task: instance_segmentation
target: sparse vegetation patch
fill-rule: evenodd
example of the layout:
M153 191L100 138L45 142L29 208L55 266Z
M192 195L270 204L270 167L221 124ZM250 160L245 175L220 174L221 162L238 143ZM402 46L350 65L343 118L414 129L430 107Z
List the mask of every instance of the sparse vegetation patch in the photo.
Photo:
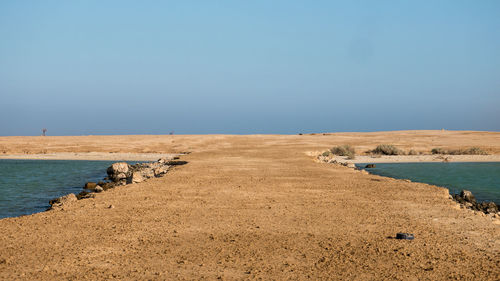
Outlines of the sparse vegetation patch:
M342 156L347 156L349 160L350 159L354 159L355 157L355 149L349 145L343 145L341 146L337 146L330 149L330 152L335 155Z
M461 149L453 149L433 148L431 151L432 154L436 154L457 155L487 155L487 152L478 147L469 147L471 148Z
M402 150L398 148L393 145L385 144L381 144L383 145L379 145L374 149L370 151L368 151L369 153L383 155L402 155L406 154Z

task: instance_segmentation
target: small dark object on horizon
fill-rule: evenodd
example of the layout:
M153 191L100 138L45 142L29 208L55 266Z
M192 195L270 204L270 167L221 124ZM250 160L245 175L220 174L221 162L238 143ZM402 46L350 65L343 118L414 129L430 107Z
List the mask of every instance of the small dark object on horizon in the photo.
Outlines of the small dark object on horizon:
M368 164L364 167L367 168L374 168L377 166L374 164Z
M47 129L45 128L43 128L42 131L42 136L46 136Z
M414 235L409 233L397 233L396 235L396 239L412 240L414 239Z

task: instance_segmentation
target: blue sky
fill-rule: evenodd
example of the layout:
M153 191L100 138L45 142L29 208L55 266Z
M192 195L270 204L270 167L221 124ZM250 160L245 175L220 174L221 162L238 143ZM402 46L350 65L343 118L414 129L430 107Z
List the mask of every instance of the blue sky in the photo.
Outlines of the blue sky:
M234 134L273 133L289 134L316 132L440 129L500 131L500 1L194 1L12 1L0 1L0 135L38 135L45 126L49 135L114 134L166 134L173 130L177 134L229 133Z

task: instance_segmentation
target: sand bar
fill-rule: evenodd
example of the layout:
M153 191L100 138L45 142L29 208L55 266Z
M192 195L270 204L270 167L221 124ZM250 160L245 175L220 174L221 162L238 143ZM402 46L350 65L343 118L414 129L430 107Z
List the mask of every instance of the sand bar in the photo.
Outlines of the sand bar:
M345 157L340 158L346 162L359 163L401 163L424 162L500 162L500 155L420 155L410 156L406 155L400 156L379 156L375 157L371 156L361 155L356 157L356 159L352 160L345 160Z
M341 166L316 162L307 152L320 151L339 144L351 144L361 150L370 149L381 143L391 143L401 147L426 150L436 146L458 147L477 146L487 149L492 154L500 154L500 134L485 132L412 131L408 132L360 133L290 136L139 136L23 138L19 137L0 138L0 148L10 154L46 149L46 154L64 152L166 153L193 152L180 158L190 163L175 168L164 177L137 184L129 185L98 194L96 198L77 201L62 210L0 220L0 279L49 280L60 279L91 280L111 278L125 280L260 279L267 279L420 280L464 279L497 280L500 275L500 224L495 219L460 208L450 200L446 189L419 183L406 182L368 174ZM397 232L409 232L415 234L415 241L404 241L392 239Z
M9 159L32 160L98 160L121 161L154 161L159 159L163 157L175 156L179 156L182 154L168 153L115 153L93 152L78 152L74 153L66 152L56 152L58 153L34 154L6 154L0 155L0 159Z

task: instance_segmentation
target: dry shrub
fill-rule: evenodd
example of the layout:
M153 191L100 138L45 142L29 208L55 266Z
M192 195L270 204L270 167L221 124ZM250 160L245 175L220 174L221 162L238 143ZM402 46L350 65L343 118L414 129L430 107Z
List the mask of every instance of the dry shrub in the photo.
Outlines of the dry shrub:
M461 149L453 149L433 148L431 151L432 154L438 154L457 155L487 155L487 152L478 147L469 147L471 148Z
M384 155L404 155L405 153L401 150L394 146L395 145L381 144L383 145L379 145L373 150L369 151L369 153Z
M431 151L432 154L447 154L447 151L445 149L441 148L433 148Z
M408 152L408 155L418 155L418 152L412 149Z
M337 146L330 149L330 152L335 155L342 156L347 156L349 160L350 159L354 159L355 155L355 149L349 145L343 145L341 146Z

